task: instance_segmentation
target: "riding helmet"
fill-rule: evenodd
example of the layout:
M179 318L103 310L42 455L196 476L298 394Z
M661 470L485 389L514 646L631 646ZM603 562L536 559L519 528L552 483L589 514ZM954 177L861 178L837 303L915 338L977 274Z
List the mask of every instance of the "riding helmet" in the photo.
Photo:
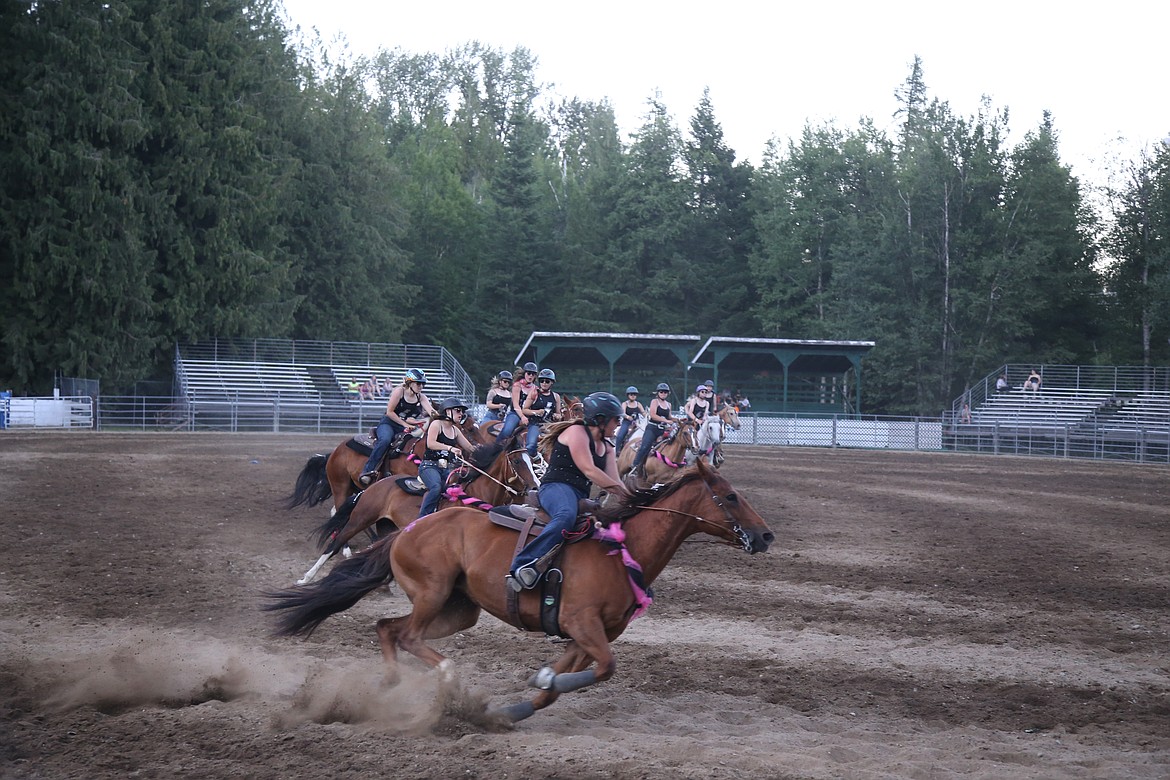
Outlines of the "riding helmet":
M498 379L502 380L506 380L510 381L513 380L513 375L511 371L505 370L501 370L497 376Z
M701 384L696 387L695 392L696 396L699 393L710 389L705 384Z
M630 386L626 388L626 395L631 394L638 395L639 393L637 386Z
M420 369L414 368L410 368L405 373L405 381L416 382L422 384L426 384L426 377L424 372Z
M453 409L459 408L466 412L468 407L459 397L449 397L442 402L441 406L441 410L445 413Z
M546 379L551 380L554 382L556 381L556 376L554 371L546 368L539 371L538 377L538 381L542 379Z
M539 370L537 365L533 362L526 362L523 366L523 371L528 372L536 372Z
M656 391L665 391L669 392L671 389L668 383L662 382L657 385Z
M582 402L583 418L586 424L597 426L603 425L606 420L620 417L622 413L621 405L618 399L611 393L600 391L591 394L585 397Z

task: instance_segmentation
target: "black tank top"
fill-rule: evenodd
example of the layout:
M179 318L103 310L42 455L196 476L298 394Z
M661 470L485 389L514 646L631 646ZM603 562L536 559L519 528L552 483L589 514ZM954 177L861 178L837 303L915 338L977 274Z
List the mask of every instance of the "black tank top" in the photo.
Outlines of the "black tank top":
M498 412L505 413L511 409L511 394L509 393L505 394L498 391L493 391L492 403L503 404L503 408Z
M448 447L457 446L458 442L457 436L447 437L441 428L439 433L436 437L440 443ZM444 450L439 451L433 450L428 447L424 454L424 460L428 460L435 461L443 457Z
M697 403L692 406L692 412L696 419L701 420L704 418L709 410L709 405L705 404L701 405Z
M623 406L623 411L625 415L637 420L641 415L641 409L635 404L634 406L626 405Z
M529 418L530 424L551 421L552 415L556 408L556 398L552 390L546 394L538 391L535 396L531 404L530 409L536 411L542 409L546 409L546 414L542 417Z
M421 397L416 396L416 402L407 402L405 392L394 410L398 417L404 420L411 418L417 419L420 415L422 410Z
M577 489L587 497L593 485L578 468L574 462L569 447L558 440L554 443L548 466L541 484L552 482L565 483ZM590 451L594 465L604 471L606 460L608 444L603 447L603 454L599 457L595 451L591 436L590 439Z

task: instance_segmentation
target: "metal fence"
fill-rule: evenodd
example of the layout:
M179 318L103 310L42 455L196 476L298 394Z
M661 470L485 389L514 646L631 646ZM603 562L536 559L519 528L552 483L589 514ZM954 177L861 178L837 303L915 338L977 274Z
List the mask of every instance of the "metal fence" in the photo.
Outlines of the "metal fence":
M1125 430L1087 426L956 425L953 417L836 416L822 417L792 413L749 412L740 414L741 429L726 432L727 445L797 446L981 453L996 455L1028 455L1063 458L1093 458L1170 465L1170 426ZM244 398L194 404L168 396L102 396L95 400L85 397L0 399L0 428L58 428L107 431L202 431L354 434L374 427L382 416L354 406L282 402L279 396L261 401ZM483 407L476 405L469 410L482 419Z

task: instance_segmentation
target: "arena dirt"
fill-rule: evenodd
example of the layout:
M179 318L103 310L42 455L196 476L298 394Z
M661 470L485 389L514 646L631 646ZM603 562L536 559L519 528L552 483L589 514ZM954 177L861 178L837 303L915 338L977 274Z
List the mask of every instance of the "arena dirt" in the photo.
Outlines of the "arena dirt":
M373 621L407 610L400 591L380 590L326 623L309 641L269 638L270 619L258 610L261 591L291 585L316 557L307 535L327 514L318 508L286 512L277 506L310 454L331 451L339 436L9 433L0 434L0 509L5 547L0 563L0 777L7 778L556 778L1164 778L1170 775L1170 489L1170 469L1129 464L818 449L731 448L724 473L769 522L778 539L770 553L752 557L699 536L684 546L656 584L656 604L617 641L618 675L509 728L491 721L484 709L528 697L524 679L560 652L558 644L485 618L475 628L432 644L458 664L458 683L441 688L435 674L412 662L401 685L383 687Z

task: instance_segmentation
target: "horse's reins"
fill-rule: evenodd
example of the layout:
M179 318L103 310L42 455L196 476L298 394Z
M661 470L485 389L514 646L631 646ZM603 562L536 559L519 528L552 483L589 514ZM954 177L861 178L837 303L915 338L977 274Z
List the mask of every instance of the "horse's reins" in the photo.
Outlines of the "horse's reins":
M729 512L723 502L712 489L710 498L724 513L730 526L730 530L736 537L740 545L745 549L749 549L750 537L734 519L733 515ZM693 519L700 523L723 531L725 526L697 515L676 509L646 506L640 509L675 513ZM735 542L728 540L727 544L734 546ZM704 480L705 485L710 489L710 485Z
M499 485L514 496L520 496L519 491L515 489L484 471L473 464L469 461L461 458L464 465ZM508 466L520 477L511 461L511 455L523 451L518 449L508 452Z

